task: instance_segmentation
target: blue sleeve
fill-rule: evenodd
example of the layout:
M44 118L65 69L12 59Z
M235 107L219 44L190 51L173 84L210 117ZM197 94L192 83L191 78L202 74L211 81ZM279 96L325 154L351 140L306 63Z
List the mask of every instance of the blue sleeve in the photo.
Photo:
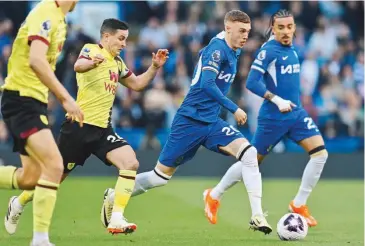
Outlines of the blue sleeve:
M203 71L207 70L215 72L218 75L222 64L225 59L225 54L223 50L221 49L220 45L213 42L214 43L210 44L203 50L202 55L202 69Z
M218 87L215 82L217 75L214 71L213 71L209 69L202 71L201 86L201 87L206 94L232 113L236 112L238 108L238 106L225 96L223 94Z
M265 83L262 80L263 76L266 72L272 62L275 61L275 57L273 53L274 52L267 52L267 48L262 48L256 57L251 67L246 83L246 88L255 94L259 96L264 97L265 94L267 90Z
M267 90L266 86L262 80L263 75L260 71L253 69L251 69L249 73L248 77L246 81L246 88L255 94L259 96L264 97L265 94Z
M270 65L275 59L275 52L272 47L267 47L265 46L261 48L255 58L252 65L251 66L251 70L253 69L258 71L262 73L263 74L265 74L268 69Z

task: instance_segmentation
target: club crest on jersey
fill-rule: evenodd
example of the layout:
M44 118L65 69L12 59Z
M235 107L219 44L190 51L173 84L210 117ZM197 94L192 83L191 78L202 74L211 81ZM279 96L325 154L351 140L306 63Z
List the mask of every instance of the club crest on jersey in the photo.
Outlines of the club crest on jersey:
M89 53L90 51L90 49L85 47L83 50L84 53Z
M258 55L258 57L257 55L258 60L264 60L266 57L266 50L262 50Z
M39 34L42 36L46 36L47 37L51 29L51 21L49 20L44 21L41 25L41 30Z
M75 167L75 163L68 163L67 165L67 169L70 170L71 170Z
M90 49L85 47L81 52L81 55L87 57L89 57Z
M220 61L220 59L221 55L219 50L215 50L212 55L212 58L214 62L216 62Z

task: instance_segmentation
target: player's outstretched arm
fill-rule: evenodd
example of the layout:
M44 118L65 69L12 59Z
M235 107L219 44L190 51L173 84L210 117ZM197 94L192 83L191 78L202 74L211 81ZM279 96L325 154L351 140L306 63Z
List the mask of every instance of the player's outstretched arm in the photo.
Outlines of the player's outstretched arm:
M122 79L121 80L120 82L125 86L135 91L141 91L146 87L147 87L156 75L159 68L161 68L169 57L168 56L169 53L167 49L159 49L156 54L152 52L152 63L151 65L146 72L142 74L137 76L134 74L126 78Z
M64 87L59 81L55 75L50 65L47 60L46 56L48 49L48 45L43 42L38 40L32 41L30 46L29 61L30 66L42 83L48 87L62 104L65 109L69 114L73 118L77 118L82 126L83 114L82 112L72 97Z

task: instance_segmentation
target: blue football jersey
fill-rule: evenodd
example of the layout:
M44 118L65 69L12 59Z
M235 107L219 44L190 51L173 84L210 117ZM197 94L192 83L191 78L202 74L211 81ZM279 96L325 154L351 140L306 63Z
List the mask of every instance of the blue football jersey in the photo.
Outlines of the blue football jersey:
M237 72L237 61L240 54L240 49L235 51L228 46L224 38L224 33L223 31L210 41L210 43L199 52L199 60L194 70L190 89L177 113L200 121L210 123L215 122L219 119L219 115L221 110L221 106L218 102L207 95L202 89L202 71L207 70L217 73L215 82L220 91L226 96Z
M274 39L271 39L262 46L257 55L250 69L254 69L264 74L263 79L267 89L274 94L282 98L290 101L297 105L292 112L284 114L280 112L277 106L273 103L267 100L264 101L259 112L259 118L276 119L285 119L295 117L296 113L295 112L301 109L300 98L300 65L297 53L294 46L285 46Z

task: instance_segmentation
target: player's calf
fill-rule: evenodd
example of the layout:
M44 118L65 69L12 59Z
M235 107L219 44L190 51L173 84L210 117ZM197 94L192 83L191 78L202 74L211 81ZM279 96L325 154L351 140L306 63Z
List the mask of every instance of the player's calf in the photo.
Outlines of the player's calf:
M246 142L241 145L240 149L237 153L236 157L242 162L242 178L246 188L250 201L252 213L253 216L259 214L263 214L261 202L262 194L262 185L261 174L258 167L257 155L257 151L255 147L251 145L247 142Z
M113 234L118 233L124 233L126 229L123 227L128 226L121 222L125 220L123 214L129 202L133 189L135 185L136 171L138 169L139 163L133 150L128 144L123 146L115 149L107 153L106 157L109 162L114 164L119 170L119 175L115 186L114 193L114 198L111 215L110 222L108 226L108 231ZM110 214L111 204L105 204L105 198L103 203L102 213ZM119 225L120 222L124 225ZM102 223L106 225L105 221Z
M141 173L136 176L136 182L135 187L133 191L132 196L136 196L144 193L153 188L163 186L167 184L171 177L158 169L158 167L155 167L154 170L147 172Z
M315 148L309 152L310 156L310 159L305 169L302 177L302 181L298 192L296 196L289 206L289 210L296 213L300 214L306 218L308 225L312 227L318 224L315 218L311 215L307 206L306 207L307 200L313 189L316 185L320 177L328 157L328 153L325 148L326 147L322 145Z
M161 172L157 167L153 170L148 172L141 173L136 176L134 189L131 196L134 196L142 194L146 192L150 189L161 186L166 185L171 177ZM114 189L108 188L104 193L104 197L102 206L101 211L101 221L105 228L107 227L111 219L113 212L113 206L115 198L115 193Z

